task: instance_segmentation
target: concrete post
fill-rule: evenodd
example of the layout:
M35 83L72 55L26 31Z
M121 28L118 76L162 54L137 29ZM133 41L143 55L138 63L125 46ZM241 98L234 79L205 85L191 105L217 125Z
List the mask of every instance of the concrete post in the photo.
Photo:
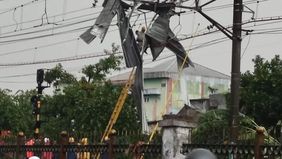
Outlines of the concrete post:
M17 138L17 156L16 154L17 158L18 159L25 159L25 152L24 152L20 150L21 148L21 146L25 145L25 137L23 132L19 132Z
M66 151L64 147L64 146L68 145L68 135L66 131L62 131L60 135L61 135L60 138L60 157L58 158L62 159L66 159Z
M160 122L160 127L162 127L162 159L184 159L185 157L181 152L182 145L185 143L191 143L191 137L190 139L191 133L191 129L196 125L183 120L175 119L165 119L161 121Z
M265 128L263 127L258 127L257 129L256 127L256 131L255 146L255 159L263 159L263 157L261 153L261 150L260 145L261 147L264 143L264 136Z

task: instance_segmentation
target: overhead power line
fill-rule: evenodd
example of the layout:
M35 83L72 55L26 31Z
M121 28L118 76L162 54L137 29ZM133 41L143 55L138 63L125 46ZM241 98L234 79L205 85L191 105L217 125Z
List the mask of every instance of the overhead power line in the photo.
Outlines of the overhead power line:
M16 10L16 9L24 7L31 4L34 4L36 2L41 1L43 0L32 0L32 1L22 4L12 8L6 10L2 12L0 12L0 14L2 14Z
M109 56L109 54L104 53L96 54L98 53L94 53L90 54L82 55L67 57L54 59L47 60L44 60L32 62L27 62L11 63L0 63L0 66L19 66L28 65L41 64L52 63L61 62L72 61L85 59L98 57ZM115 53L118 54L122 52L117 52L119 53Z
M0 39L15 37L20 36L32 34L39 33L47 31L51 31L52 29L52 31L63 28L71 26L78 24L80 24L86 22L91 21L97 18L95 16L94 18L90 18L85 20L80 21L67 24L63 25L60 25L56 27L44 29L33 31L24 33L9 35L5 36L1 36Z
M65 13L65 15L71 14L84 11L90 9L94 9L91 7L86 7L88 8L84 8L76 10L70 11ZM36 18L38 19L27 20L29 21L24 21L20 23L17 23L22 25L25 24L30 23L38 21L40 22L41 20L41 18ZM17 25L18 24L10 24L8 25L4 25L0 26L2 28L13 27ZM57 15L49 16L50 19L56 18L64 15L62 14L55 14ZM63 19L59 21L56 21L56 23L58 22L65 21L77 18L77 17L70 17L72 18ZM78 16L79 17L83 16L87 16L89 14L85 14ZM93 12L95 13L88 13L91 14L97 14L97 12ZM19 31L21 31L20 29Z
M57 23L62 22L69 20L76 19L82 17L98 14L101 12L99 10L98 12L90 13L91 14L82 15L75 17L74 17L67 19L64 20L64 19L53 22L51 23L55 24L59 24ZM221 5L213 7L203 9L209 11L219 9L220 7L224 8L228 7L232 7L232 4L224 4L226 5ZM32 22L36 21L40 21L43 19L35 19L37 20L33 20L25 22L14 24L12 25L2 26L2 28L4 27L8 27L13 26L22 25L22 23ZM65 14L57 14L59 15L49 16L50 20L53 17L63 16ZM17 32L30 29L32 29L35 27L30 27L28 28L22 29L18 31ZM13 33L15 33L14 29L13 31L4 33L1 34L3 35ZM246 1L248 2L244 2L247 4L256 3L253 1ZM93 20L97 19L96 18L96 17L92 19L88 19L88 21ZM57 28L61 28L59 27L55 27L51 29L51 28L48 30L52 29L50 30ZM66 13L66 14L76 12L74 11L70 12ZM142 13L135 13L138 15L144 14ZM188 13L193 11L191 11L187 11L186 15L187 14L190 14ZM82 11L82 9L80 10L76 10L78 13L78 11ZM268 1L266 0L260 0L263 1ZM22 33L25 34L30 34L28 33ZM90 8L85 8L88 9ZM22 34L17 34L20 35ZM38 32L37 30L36 32ZM15 36L17 36L16 34ZM216 7L218 8L215 8Z
M53 33L41 35L32 37L22 38L10 40L2 41L0 41L0 44L11 43L22 41L31 40L35 39L48 37L58 35L66 34L76 32L82 30L87 29L91 26L85 26L87 27L82 27L70 30L60 32L56 33Z
M88 26L76 28L74 29L61 31L61 32L45 34L31 37L21 38L9 40L0 41L0 45L3 44L8 43L8 44L21 41L31 40L35 39L48 37L52 36L65 34L72 33L78 31L87 29L91 27L93 25L88 25ZM80 24L80 23L96 19L96 17L91 19L78 22L72 23L73 24L68 24L64 26L60 26L60 28L63 27L71 26L75 24ZM10 38L18 35L12 35L10 36L0 37L0 39L3 38ZM116 24L115 25L116 20L109 26L115 26ZM32 34L30 33L22 33L21 37L22 36L26 34ZM140 21L145 19L139 19L136 21ZM110 31L117 31L117 29L114 29ZM32 33L38 33L38 31L36 31ZM46 29L49 30L53 30L50 28ZM133 15L136 16L138 15Z
M20 53L28 51L37 49L42 48L53 46L67 43L72 42L80 39L78 38L74 38L76 39L73 39L61 41L58 42L45 45L43 45L35 47L23 49L19 50L13 51L2 53L1 52L0 57L3 56L14 54Z
M255 19L249 20L245 20L247 21L242 22L242 26L243 25L251 23L263 22L272 21L277 21L275 22L281 21L282 23L282 16L274 16L272 17L263 17ZM179 40L185 40L190 39L196 37L200 37L202 36L211 34L219 32L219 30L217 29L211 30L206 28L206 29L203 30L198 33L199 34L194 35L190 34L185 36L186 37L179 37ZM248 28L260 26L265 24L263 23L261 24L256 24L256 26L249 26L245 28ZM229 26L225 26L225 28L230 29L232 28L232 25L227 25ZM274 23L270 23L268 24L272 24Z
M34 73L30 73L26 74L20 74L14 75L4 76L0 76L1 79L8 78L16 78L21 77L32 76L36 74Z
M17 84L21 84L34 83L34 81L0 81L0 83L10 83Z

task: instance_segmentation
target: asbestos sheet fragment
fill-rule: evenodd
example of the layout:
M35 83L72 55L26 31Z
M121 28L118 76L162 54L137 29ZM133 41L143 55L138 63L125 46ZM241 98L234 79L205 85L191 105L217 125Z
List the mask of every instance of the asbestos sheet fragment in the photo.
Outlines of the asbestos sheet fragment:
M122 43L122 47L126 65L126 67L130 67L137 66L141 65L142 62L140 54L140 51L136 42L133 32L129 23L129 19L126 17L123 6L121 4L120 7L118 15L118 23L121 41ZM128 27L129 25L129 29Z

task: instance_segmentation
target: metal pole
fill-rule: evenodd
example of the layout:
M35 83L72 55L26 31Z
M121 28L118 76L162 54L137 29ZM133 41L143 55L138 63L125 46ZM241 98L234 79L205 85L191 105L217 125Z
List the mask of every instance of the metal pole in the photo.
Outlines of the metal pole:
M42 89L43 91L41 84L38 84L38 90L37 94L36 107L37 111L36 109L35 120L35 126L34 133L34 137L36 140L39 139L40 123L41 125L40 116L41 103Z
M44 88L42 85L44 78L44 70L42 69L38 69L37 72L37 76L36 78L38 86L37 87L37 93L36 104L35 119L34 136L35 140L38 140L39 138L39 131L41 122L40 119L41 100L42 93Z
M233 28L232 49L232 54L231 85L231 111L230 113L232 118L231 119L231 142L236 143L237 141L238 136L239 116L239 101L240 75L240 63L241 49L241 45L242 37L241 39L242 23L242 13L243 7L242 2L244 0L234 0L233 15Z

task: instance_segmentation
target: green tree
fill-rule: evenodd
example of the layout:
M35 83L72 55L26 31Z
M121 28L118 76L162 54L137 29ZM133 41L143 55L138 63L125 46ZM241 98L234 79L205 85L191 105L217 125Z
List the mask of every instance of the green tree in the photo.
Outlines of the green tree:
M52 84L53 84L54 87L58 87L59 85L70 84L75 83L76 82L76 78L71 74L66 72L66 70L64 70L62 65L59 63L53 68L46 72L45 75L44 79L47 83Z
M1 115L0 122L0 126L2 130L11 130L12 128L12 124L10 120L8 119L11 119L12 114L8 113L13 109L14 106L13 97L10 95L11 91L6 89L4 90L0 90L0 117Z
M36 92L34 90L28 91L19 91L14 94L9 90L0 90L0 117L1 115L0 124L0 129L3 130L10 130L15 133L22 131L28 136L32 135L34 123L33 122L34 119L31 112L32 112L32 107L30 101L31 96Z
M278 55L271 59L270 61L266 60L259 56L257 56L253 59L254 65L254 71L252 72L248 71L242 75L241 82L241 104L240 102L242 112L249 116L253 117L255 121L259 124L264 126L268 128L277 124L278 121L282 119L282 97L280 93L282 92L282 61Z
M122 87L120 86L114 85L109 81L106 80L106 75L112 70L118 70L121 62L121 57L111 54L108 58L102 59L96 64L85 66L82 70L83 76L80 81L72 80L74 81L67 84L63 84L61 91L57 91L53 96L45 96L43 107L43 112L45 116L46 123L44 123L43 130L46 135L53 136L64 130L71 132L74 130L74 133L89 133L95 131L100 133L104 131L121 91ZM139 123L137 120L137 112L132 99L129 97L126 102L115 128L120 130L124 129L131 130L137 130L139 127ZM50 74L50 79L62 79L59 74L56 78L52 77L55 74ZM59 67L59 72L68 73L61 67ZM52 81L56 80L49 80Z
M109 56L92 65L86 66L82 70L83 76L79 81L73 75L64 70L63 66L60 64L49 70L45 75L45 81L56 88L53 95L44 95L41 97L42 101L41 108L41 114L40 118L42 122L40 132L41 135L48 136L52 138L57 138L59 133L64 130L78 134L87 134L95 131L100 133L104 131L121 91L122 86L113 85L111 82L106 80L106 75L113 70L118 70L122 58L108 52ZM26 91L18 91L15 95L9 90L0 90L0 128L3 130L10 130L16 134L20 131L23 131L29 137L33 136L35 118L32 113L31 97L36 94L36 90ZM114 128L120 130L124 129L131 130L138 130L140 122L138 122L136 108L131 97L129 96L126 101L120 116ZM113 53L117 52L118 48L114 47L112 51Z
M228 124L229 116L230 118L229 111L227 110L212 110L207 112L200 117L199 122L197 128L194 129L192 135L192 142L197 143L205 143L216 144L214 143L222 144L228 142L230 129ZM239 142L248 143L248 142L253 143L255 139L256 129L259 125L253 121L253 119L243 114L239 114L239 133L238 140ZM265 136L267 136L266 141L269 143L279 143L279 142L270 136L269 136L267 132L265 132Z

